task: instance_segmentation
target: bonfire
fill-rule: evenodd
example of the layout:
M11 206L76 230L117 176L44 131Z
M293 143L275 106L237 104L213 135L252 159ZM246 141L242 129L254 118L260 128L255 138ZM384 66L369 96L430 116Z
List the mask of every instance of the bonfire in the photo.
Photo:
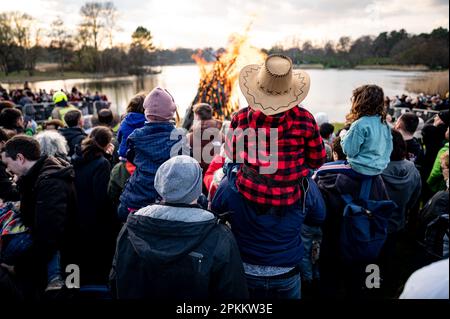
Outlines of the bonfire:
M183 124L183 128L190 129L193 121L192 107L198 103L207 103L212 106L214 117L221 120L229 120L232 114L239 109L239 101L240 91L238 82L239 72L243 67L249 64L261 64L265 59L266 55L258 49L251 46L248 42L247 31L244 35L234 34L230 36L229 44L226 50L215 55L213 62L208 62L203 56L203 51L198 51L193 57L199 67L200 75L200 81L197 93L185 117Z

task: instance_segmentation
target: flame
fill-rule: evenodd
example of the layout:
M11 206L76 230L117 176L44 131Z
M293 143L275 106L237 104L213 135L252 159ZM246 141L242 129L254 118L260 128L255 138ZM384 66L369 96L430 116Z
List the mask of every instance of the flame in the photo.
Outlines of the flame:
M214 117L222 120L231 118L232 113L239 109L239 100L240 92L238 80L240 70L245 66L249 64L262 64L266 58L266 54L248 43L248 27L244 35L235 33L230 36L228 46L226 50L216 55L214 62L209 62L203 57L205 52L199 51L192 56L199 67L200 75L200 82L196 97L194 99L192 105L199 103L208 103L213 107Z

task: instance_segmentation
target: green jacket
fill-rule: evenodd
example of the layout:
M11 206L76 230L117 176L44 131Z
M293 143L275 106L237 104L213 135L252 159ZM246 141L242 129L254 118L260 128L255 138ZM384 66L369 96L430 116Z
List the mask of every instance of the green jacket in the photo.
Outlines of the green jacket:
M447 142L439 151L435 160L433 167L429 176L427 180L427 183L432 191L435 192L446 189L446 187L442 172L441 165L441 155L445 152L449 150L449 143Z

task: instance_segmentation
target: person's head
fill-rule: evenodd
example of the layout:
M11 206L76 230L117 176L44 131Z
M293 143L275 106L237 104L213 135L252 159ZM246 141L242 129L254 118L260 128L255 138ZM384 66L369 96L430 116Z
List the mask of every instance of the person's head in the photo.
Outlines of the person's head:
M46 130L59 130L57 129L62 128L65 126L63 121L62 121L58 119L51 119L53 120L49 120L43 123L43 129Z
M144 106L143 106L145 98L146 97L144 93L139 93L133 97L129 102L126 109L126 112L129 113L133 112L134 113L144 113Z
M450 122L450 115L448 110L444 110L446 111L442 111L437 114L434 119L434 125L436 126L444 124L447 126L449 126Z
M54 156L60 156L65 157L68 153L68 145L66 140L61 134L56 131L52 130L46 130L39 133L35 136L36 140L39 142L41 153L41 155Z
M6 108L1 111L0 116L0 126L3 126L4 128L11 129L23 128L24 124L24 121L22 113L19 109L13 108Z
M15 104L13 102L9 101L0 101L0 113L3 109L10 108L15 108Z
M81 150L84 157L88 156L90 154L99 155L104 153L107 149L113 137L112 131L107 127L101 126L97 126L90 132L89 136L84 139L81 144Z
M162 164L156 172L154 184L156 190L165 202L181 204L190 204L195 202L202 193L202 170L198 162L191 157L183 155L173 157Z
M342 160L346 160L347 158L341 146L341 139L339 136L335 138L332 144L333 156L333 160L335 161Z
M159 87L155 87L145 98L143 106L145 110L144 113L147 121L152 122L167 122L173 119L175 115L177 107L173 98L171 94L165 89Z
M394 127L396 130L403 131L408 134L413 135L416 131L417 128L419 124L419 120L418 116L413 113L408 112L401 115L396 122Z
M390 156L390 160L393 161L400 161L405 159L407 155L407 148L405 140L403 138L402 134L398 131L392 128L391 132L393 140L393 149Z
M105 125L107 126L111 124L114 119L114 117L113 112L109 109L103 108L105 109L101 109L98 113L98 121L101 125Z
M334 127L332 124L328 123L322 123L324 124L320 125L320 134L323 139L329 139L331 135L332 135L334 131Z
M199 103L195 105L194 105L193 109L194 113L194 117L195 119L200 121L204 121L212 119L213 112L212 108L209 104L205 103Z
M422 139L422 130L425 124L424 120L420 117L419 116L418 121L419 119L418 124L415 134L414 132L414 137L418 139Z
M83 127L83 121L82 112L78 110L71 110L64 115L64 120L68 127Z
M352 100L352 105L350 114L346 118L351 122L355 121L364 116L368 116L379 115L384 122L386 118L386 111L384 105L384 93L382 88L376 85L364 85L357 88L353 91Z
M53 103L57 106L64 107L68 105L67 101L68 101L67 95L63 92L62 91L58 91L56 92L55 92L52 99L53 99Z
M25 175L40 157L40 146L37 140L31 137L24 135L17 135L8 140L3 148L1 155L3 161L7 167L8 171L20 177L21 176Z

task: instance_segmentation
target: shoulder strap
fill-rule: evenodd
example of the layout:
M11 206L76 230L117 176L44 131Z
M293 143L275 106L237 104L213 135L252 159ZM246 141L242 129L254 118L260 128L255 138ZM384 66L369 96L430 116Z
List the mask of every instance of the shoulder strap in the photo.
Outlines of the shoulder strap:
M362 183L360 193L359 198L363 200L368 200L370 195L372 185L373 177L369 177L371 178L365 178Z

